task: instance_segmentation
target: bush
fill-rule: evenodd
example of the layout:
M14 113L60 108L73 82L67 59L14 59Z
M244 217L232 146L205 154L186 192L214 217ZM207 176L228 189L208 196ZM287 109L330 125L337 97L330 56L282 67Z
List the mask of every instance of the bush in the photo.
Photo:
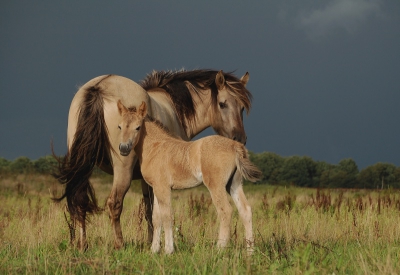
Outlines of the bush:
M9 168L11 162L5 159L6 158L1 158L0 156L0 173L3 173L8 172Z
M44 156L46 157L42 157L35 161L33 163L34 168L37 173L46 174L50 174L57 166L57 162L55 158L51 156Z
M18 174L24 173L28 173L33 171L33 165L29 158L23 156L16 159L12 162L10 163L9 168L10 172L15 173L20 173Z

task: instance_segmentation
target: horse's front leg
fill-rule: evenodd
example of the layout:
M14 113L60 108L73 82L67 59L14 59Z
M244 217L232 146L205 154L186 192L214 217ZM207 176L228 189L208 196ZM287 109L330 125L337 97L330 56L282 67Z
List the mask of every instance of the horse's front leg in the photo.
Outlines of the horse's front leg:
M131 183L132 175L132 171L133 165L136 161L136 158L125 157L121 160L117 158L114 162L114 173L113 186L110 195L107 200L107 204L114 233L114 247L118 249L122 248L124 243L120 221L120 217L123 209L123 201L126 194L129 189Z
M148 185L144 179L141 179L141 183L143 196L145 205L145 218L147 222L148 226L148 243L151 243L153 239L153 222L152 217L154 201L154 196L153 189L149 184Z

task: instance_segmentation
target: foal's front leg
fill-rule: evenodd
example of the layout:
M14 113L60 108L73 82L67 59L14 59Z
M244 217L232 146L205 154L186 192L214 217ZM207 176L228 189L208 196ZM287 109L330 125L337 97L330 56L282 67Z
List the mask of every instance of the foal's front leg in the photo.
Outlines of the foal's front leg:
M160 248L161 236L161 228L163 225L165 237L165 253L170 254L174 252L173 235L173 222L171 210L171 189L167 187L162 190L154 189L154 200L153 221L154 227L153 240L151 248L152 252L155 253L159 252Z
M141 179L141 183L142 191L143 196L145 205L145 218L147 222L148 228L148 243L151 243L153 239L153 226L152 217L153 213L154 197L153 188L143 179Z
M154 196L154 200L152 216L153 224L153 237L152 241L151 250L154 253L158 253L160 250L162 224L160 207L156 196Z

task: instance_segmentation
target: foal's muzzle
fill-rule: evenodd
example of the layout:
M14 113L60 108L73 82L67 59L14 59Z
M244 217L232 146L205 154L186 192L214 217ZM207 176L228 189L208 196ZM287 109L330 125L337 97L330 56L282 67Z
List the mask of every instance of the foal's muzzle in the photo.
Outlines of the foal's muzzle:
M120 143L119 146L120 154L123 156L128 156L130 153L132 149L132 140L129 139L127 143Z

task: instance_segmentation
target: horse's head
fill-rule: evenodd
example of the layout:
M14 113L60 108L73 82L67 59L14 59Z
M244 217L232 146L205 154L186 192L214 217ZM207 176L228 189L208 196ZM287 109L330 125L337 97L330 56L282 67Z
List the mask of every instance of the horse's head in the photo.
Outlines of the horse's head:
M216 75L215 82L218 93L213 96L213 110L212 114L211 125L218 134L245 144L247 139L243 123L243 112L245 108L248 113L250 107L249 94L245 87L249 79L249 74L247 73L238 81L234 82L226 80L222 71L219 71ZM242 89L245 93L241 93Z
M122 156L128 156L137 143L139 138L140 129L144 119L147 113L146 103L143 101L138 110L136 107L128 108L125 107L119 99L118 104L118 110L121 116L121 120L118 126L120 130L120 138L119 151Z

